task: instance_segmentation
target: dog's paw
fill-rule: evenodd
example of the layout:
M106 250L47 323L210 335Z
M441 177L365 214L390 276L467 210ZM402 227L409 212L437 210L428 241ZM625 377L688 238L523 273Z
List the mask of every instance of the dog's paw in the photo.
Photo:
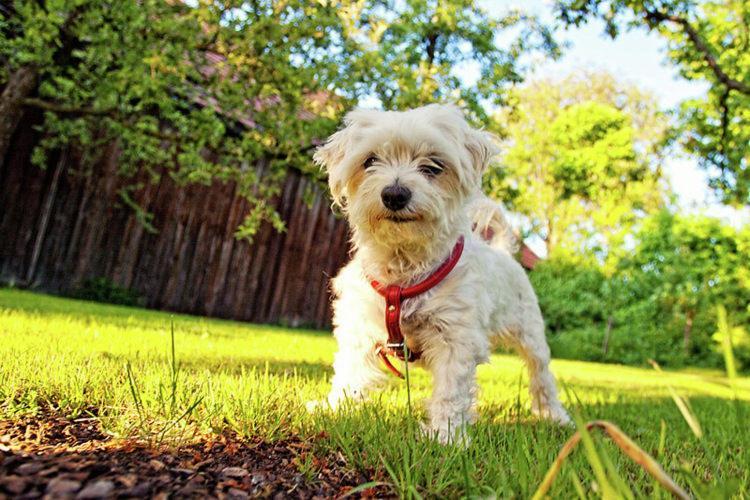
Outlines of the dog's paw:
M535 408L531 411L539 418L554 422L562 426L571 426L573 423L570 417L563 407L559 405L551 406L540 408Z
M422 423L420 427L422 438L438 441L441 445L452 445L464 447L468 447L471 443L471 439L467 432L467 425L462 425L457 427L446 425L437 425Z
M326 411L331 409L331 408L327 400L312 400L306 402L305 407L308 413L315 413L321 411Z

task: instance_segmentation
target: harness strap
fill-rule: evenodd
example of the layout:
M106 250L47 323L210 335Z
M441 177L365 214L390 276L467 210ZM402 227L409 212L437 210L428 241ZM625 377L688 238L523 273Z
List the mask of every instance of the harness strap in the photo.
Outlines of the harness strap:
M378 356L379 356L386 367L392 373L397 377L403 379L405 378L403 374L393 365L388 356L383 345L379 344L376 348L376 352Z
M441 282L453 269L460 259L464 245L464 237L460 236L448 258L429 276L424 280L409 287L402 288L398 285L384 285L376 280L371 280L371 285L379 294L385 298L385 324L388 335L388 340L386 344L377 344L376 349L378 354L388 369L400 378L404 378L386 356L394 356L402 360L411 362L418 360L421 356L420 352L408 350L408 360L404 356L404 349L405 341L400 326L402 303L404 299L411 298L426 292Z

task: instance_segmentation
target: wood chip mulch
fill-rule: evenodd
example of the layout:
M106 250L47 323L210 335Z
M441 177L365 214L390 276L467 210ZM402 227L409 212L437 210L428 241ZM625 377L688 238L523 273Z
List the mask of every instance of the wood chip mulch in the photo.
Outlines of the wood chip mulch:
M229 432L171 450L158 450L136 442L114 439L103 433L96 419L69 420L49 413L13 421L0 420L0 498L69 498L80 499L111 498L292 498L330 498L340 496L356 486L370 480L362 474L353 473L345 467L341 458L309 458L315 465L314 476L306 478L296 465L308 455L310 446L303 441L292 440L270 443L244 440ZM364 494L376 495L385 493L371 490Z

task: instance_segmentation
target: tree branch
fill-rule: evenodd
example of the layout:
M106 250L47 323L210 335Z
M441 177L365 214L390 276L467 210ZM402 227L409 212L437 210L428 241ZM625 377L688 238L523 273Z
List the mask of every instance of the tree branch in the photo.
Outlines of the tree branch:
M36 108L61 114L86 115L97 115L102 116L113 115L115 111L115 108L97 109L98 108L75 106L63 105L36 98L25 98L22 102L24 106Z
M726 164L726 138L729 125L729 114L728 99L730 90L728 87L722 94L719 102L721 110L721 134L717 150L724 157L724 161Z
M734 90L750 96L750 85L738 80L732 78L721 68L713 52L697 31L686 18L680 16L669 14L656 10L651 10L645 9L645 16L648 23L652 26L667 21L680 25L697 50L703 55L703 59L708 65L718 80L730 90Z
M438 36L436 32L431 32L426 39L426 50L427 60L430 66L433 65L436 53L437 40Z
M81 115L108 116L117 120L119 117L116 108L111 108L99 109L91 107L86 107L63 105L46 101L38 98L26 98L22 100L24 106L36 108L60 114ZM153 138L170 142L180 142L184 140L183 136L179 134L166 132L162 130L155 131L147 130L141 130L142 133ZM310 144L299 149L296 153L303 154L308 152L317 147L315 144ZM270 157L281 159L287 158L288 154L274 153L270 153Z

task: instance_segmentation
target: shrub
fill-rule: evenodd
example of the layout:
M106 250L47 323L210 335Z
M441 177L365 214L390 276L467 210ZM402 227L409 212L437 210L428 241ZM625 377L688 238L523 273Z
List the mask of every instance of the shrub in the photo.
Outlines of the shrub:
M86 280L69 295L74 298L121 305L132 306L144 305L144 300L136 291L126 288L120 286L108 279L103 277L95 277Z
M550 259L539 263L529 276L536 291L548 331L553 332L560 332L585 327L604 321L604 305L602 299L603 274L598 270L579 262L565 259Z
M602 346L604 335L604 329L592 326L587 327L550 335L548 337L548 341L552 354L553 358L571 359L595 361L604 361Z

